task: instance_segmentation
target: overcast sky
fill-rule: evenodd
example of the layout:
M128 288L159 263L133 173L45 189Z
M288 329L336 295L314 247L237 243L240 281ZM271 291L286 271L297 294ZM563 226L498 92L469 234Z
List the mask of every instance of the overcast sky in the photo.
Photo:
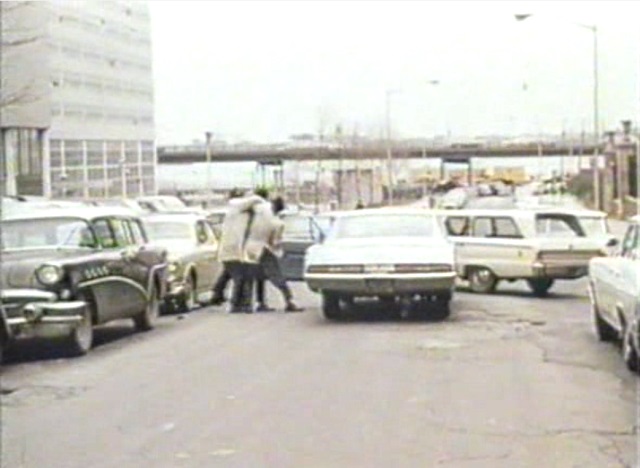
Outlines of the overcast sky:
M600 121L605 131L624 119L640 120L640 3L631 1L572 2L361 1L205 1L150 1L154 58L156 121L159 144L192 142L209 130L227 140L284 141L293 133L331 131L340 123L346 131L378 135L384 130L386 90L395 90L391 95L391 118L394 135L406 137L451 133L453 137L494 134L513 135L524 133L593 131L593 33L575 23L598 25L600 84ZM516 23L513 13L535 13L528 20Z

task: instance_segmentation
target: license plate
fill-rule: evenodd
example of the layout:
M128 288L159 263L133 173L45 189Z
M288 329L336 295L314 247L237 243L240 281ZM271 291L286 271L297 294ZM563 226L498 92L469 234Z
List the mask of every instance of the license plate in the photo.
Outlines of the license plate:
M394 285L394 281L390 279L370 279L372 280L367 280L367 284L368 288L378 291L389 291L393 289Z

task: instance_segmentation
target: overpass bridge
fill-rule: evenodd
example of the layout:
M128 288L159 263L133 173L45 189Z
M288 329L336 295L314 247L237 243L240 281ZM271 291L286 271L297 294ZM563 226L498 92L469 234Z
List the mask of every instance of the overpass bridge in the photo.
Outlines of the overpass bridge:
M328 145L311 147L275 145L235 146L212 146L210 162L242 162L251 161L264 164L280 164L285 161L326 160L359 160L384 159L388 158L388 150L385 144L349 146ZM474 158L495 158L564 156L592 155L596 149L596 145L574 145L563 143L540 143L492 146L468 144L433 147L415 145L397 144L390 149L394 159L439 159L445 162L469 163ZM207 162L207 152L204 145L191 145L189 146L159 146L157 150L159 164L186 164ZM599 148L599 154L603 154L604 146Z

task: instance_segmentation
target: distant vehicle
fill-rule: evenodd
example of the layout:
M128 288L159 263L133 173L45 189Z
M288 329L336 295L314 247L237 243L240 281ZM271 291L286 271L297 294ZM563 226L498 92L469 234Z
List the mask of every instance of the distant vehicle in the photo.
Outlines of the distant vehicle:
M0 300L7 319L11 342L23 337L36 336L61 339L73 354L85 354L93 344L93 327L116 319L131 318L139 331L153 329L158 312L158 306L164 295L166 251L149 246L140 220L131 211L112 208L85 207L69 209L50 209L13 215L2 221L2 267L0 279Z
M418 300L425 312L436 318L445 319L449 314L449 303L452 298L455 276L453 247L445 238L433 213L420 209L366 209L343 212L333 219L329 232L321 237L322 242L309 248L306 253L304 278L310 289L322 295L322 308L326 319L339 319L344 315L346 307L359 297L374 297L389 304L399 301L406 307Z
M556 280L577 279L586 276L589 260L594 257L606 256L606 244L600 236L587 236L575 212L559 210L532 210L492 209L480 210L466 209L460 210L443 211L439 215L447 234L456 247L456 269L460 278L468 280L472 291L479 293L493 293L501 280L514 281L525 280L535 296L545 296ZM611 246L614 241L607 241Z
M141 207L151 212L163 212L188 211L192 210L181 200L178 197L165 195L160 195L156 196L149 196L137 197L135 200Z
M203 303L199 298L202 294L210 292L222 269L217 257L219 244L210 224L204 216L187 213L183 214L175 213L154 213L141 217L151 244L162 246L168 251L168 257L167 292L164 303L168 312L188 312Z
M593 321L596 334L601 341L622 341L622 356L627 367L632 371L636 372L640 371L640 217L636 216L631 221L619 251L614 256L593 258L589 264L589 294Z

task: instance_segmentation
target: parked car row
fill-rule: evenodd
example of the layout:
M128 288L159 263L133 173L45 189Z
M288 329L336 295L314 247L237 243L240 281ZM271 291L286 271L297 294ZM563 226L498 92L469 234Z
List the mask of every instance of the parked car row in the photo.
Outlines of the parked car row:
M9 199L3 199L2 222L2 266L0 280L0 350L22 338L43 337L56 340L73 355L82 355L91 350L95 326L121 319L131 319L139 331L151 330L161 313L184 313L206 303L222 268L217 258L219 243L219 228L224 218L224 210L218 213L219 217L214 219L207 213L185 210L145 212L118 204L89 205L79 202L39 199ZM285 222L285 275L291 279L302 279L302 258L296 243L300 234L298 212L289 212Z

